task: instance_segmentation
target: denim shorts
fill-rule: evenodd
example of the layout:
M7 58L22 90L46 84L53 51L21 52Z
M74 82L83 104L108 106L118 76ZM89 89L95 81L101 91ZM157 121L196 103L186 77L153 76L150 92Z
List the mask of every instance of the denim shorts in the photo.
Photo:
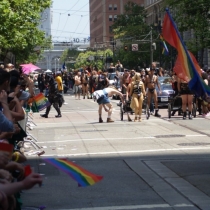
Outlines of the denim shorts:
M105 104L110 103L110 98L109 100L108 93L104 90L103 89L104 95L101 96L97 101L97 102L100 106L100 104Z

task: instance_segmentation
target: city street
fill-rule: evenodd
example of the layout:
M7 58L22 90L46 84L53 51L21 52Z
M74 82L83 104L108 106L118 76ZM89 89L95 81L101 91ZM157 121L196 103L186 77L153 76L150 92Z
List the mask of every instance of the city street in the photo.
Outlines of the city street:
M90 99L75 100L72 95L66 94L64 99L68 104L62 106L62 118L55 118L56 113L53 107L48 118L41 118L39 113L34 113L34 122L38 125L28 132L38 139L38 144L43 148L38 151L44 150L45 154L39 157L35 154L35 150L32 146L27 152L28 162L35 170L43 176L43 185L22 193L23 206L31 206L35 207L46 206L46 210L124 210L137 209L168 210L183 210L210 209L210 189L208 185L210 181L210 119L205 119L199 116L192 120L182 120L181 116L174 116L169 121L167 109L160 109L161 119L151 116L148 121L143 114L141 122L128 122L125 114L124 121L120 121L120 114L117 100L112 100L114 111L112 118L115 123L106 123L107 113L103 112L104 123L98 123L98 104ZM50 157L60 157L69 159L92 173L103 176L103 180L92 186L84 187L78 187L77 183L65 173L46 163L43 159ZM130 115L133 120L134 115Z

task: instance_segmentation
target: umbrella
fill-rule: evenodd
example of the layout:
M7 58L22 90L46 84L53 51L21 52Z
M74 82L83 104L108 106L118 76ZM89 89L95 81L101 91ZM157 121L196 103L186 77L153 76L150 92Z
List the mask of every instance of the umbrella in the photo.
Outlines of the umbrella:
M34 65L31 63L27 64L22 64L20 65L22 68L24 74L28 74L35 71L36 70L41 69L39 67Z

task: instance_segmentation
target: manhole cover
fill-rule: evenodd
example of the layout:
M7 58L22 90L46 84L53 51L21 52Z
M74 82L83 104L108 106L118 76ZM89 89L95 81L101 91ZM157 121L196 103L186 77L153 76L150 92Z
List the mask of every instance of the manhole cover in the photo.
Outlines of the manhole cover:
M173 134L171 135L158 135L153 137L158 138L174 138L181 137L185 137L185 135Z
M180 146L203 146L210 145L210 143L209 143L196 142L192 143L183 143L177 144Z
M92 130L82 130L79 132L100 132L109 131L107 130L98 130L94 129Z

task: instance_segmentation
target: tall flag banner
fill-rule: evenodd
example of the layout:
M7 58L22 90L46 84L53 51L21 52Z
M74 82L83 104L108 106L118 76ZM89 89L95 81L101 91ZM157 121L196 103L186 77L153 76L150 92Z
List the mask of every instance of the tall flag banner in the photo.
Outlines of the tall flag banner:
M84 187L92 185L102 180L103 178L103 176L95 175L72 162L66 159L62 159L58 158L57 159L51 158L47 158L43 160L50 164L62 171L69 175L71 177L77 182L79 186Z
M164 19L163 26L162 35L164 39L165 40L172 46L177 49L178 55L174 69L178 77L188 82L189 87L194 94L198 97L201 97L205 99L209 94L210 96L210 87L207 85L205 83L201 77L201 68L200 68L198 63L193 55L186 48L179 32L174 21L173 20L170 14L168 9L167 8L166 13Z
M160 34L160 38L162 45L162 54L167 55L169 55L169 51L167 46L162 36Z

